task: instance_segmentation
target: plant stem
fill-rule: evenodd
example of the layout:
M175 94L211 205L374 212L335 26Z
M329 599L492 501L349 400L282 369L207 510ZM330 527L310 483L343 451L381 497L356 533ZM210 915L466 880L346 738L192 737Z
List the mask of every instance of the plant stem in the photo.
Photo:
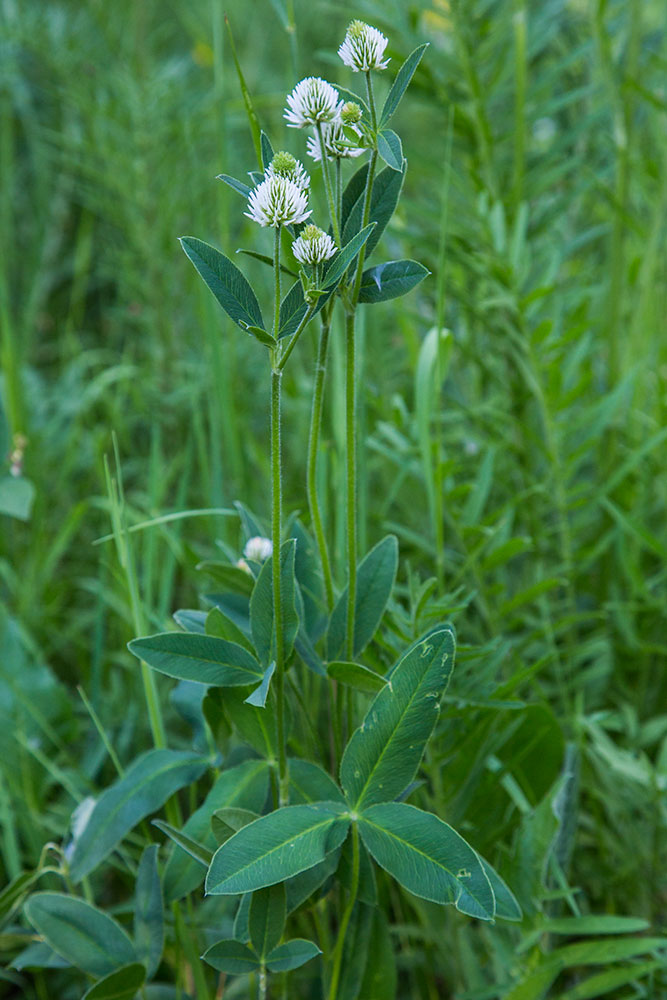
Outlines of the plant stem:
M259 972L258 995L259 1000L266 1000L267 996L267 992L268 980L266 966L262 964Z
M279 806L285 805L288 800L287 765L284 718L284 657L280 553L282 509L280 417L281 405L281 388L280 345L276 344L272 351L270 430L271 440L272 522L272 575L275 640L278 747ZM274 324L274 336L277 340L279 324L280 296L280 225L275 228L274 253L275 295Z
M353 862L352 871L352 880L349 897L340 925L333 955L333 967L328 996L328 1000L336 1000L342 962L344 942L347 930L356 900L359 881L360 856L359 847L359 837L357 823L353 821L352 828Z
M316 306L312 305L307 311L297 329L291 338L288 345L277 366L279 371L283 370L295 346L303 331L312 317Z
M330 327L330 316L322 320L319 342L313 393L307 464L307 493L308 503L323 572L328 611L333 609L334 597L333 582L329 555L323 527L317 488L317 458L321 428L321 419Z
M316 128L321 155L321 159L324 183L333 230L336 245L340 248L341 244L341 237L335 198L330 175L328 159L326 155L324 143L321 123L317 122Z

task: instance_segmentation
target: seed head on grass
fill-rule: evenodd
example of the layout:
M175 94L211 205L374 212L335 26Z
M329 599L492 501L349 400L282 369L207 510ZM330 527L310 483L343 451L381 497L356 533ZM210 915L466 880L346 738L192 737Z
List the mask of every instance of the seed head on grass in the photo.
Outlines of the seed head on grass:
M309 224L303 230L300 235L292 244L292 251L296 259L303 264L315 266L331 258L336 251L335 243L329 235L313 224Z
M382 57L389 40L377 29L360 20L354 20L349 24L345 38L338 50L338 54L345 65L351 68L354 72L385 69L389 60L382 61Z
M311 213L308 207L308 195L297 183L284 176L275 175L268 177L250 192L248 199L248 211L243 214L264 227L276 227L305 221Z
M307 77L299 82L293 90L287 97L287 106L284 115L289 127L302 128L312 125L331 123L338 118L341 103L339 93L333 86L323 79L314 77Z

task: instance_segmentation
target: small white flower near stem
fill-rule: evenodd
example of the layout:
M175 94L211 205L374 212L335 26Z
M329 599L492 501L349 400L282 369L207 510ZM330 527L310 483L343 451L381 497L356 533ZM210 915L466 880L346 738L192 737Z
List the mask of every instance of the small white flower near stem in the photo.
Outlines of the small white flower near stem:
M248 199L248 211L243 214L264 227L276 227L305 221L312 212L308 209L308 194L293 181L282 176L277 175L268 177L250 192Z
M383 70L388 64L389 60L381 61L389 40L377 29L360 20L354 20L349 24L345 38L338 50L338 54L345 65L351 68L354 72L376 70Z
M304 265L316 266L331 258L336 252L335 243L329 235L313 224L309 224L303 230L300 235L292 244L292 251L296 259Z
M365 149L352 146L349 140L346 136L340 123L336 122L330 125L322 125L322 136L325 152L328 159L354 158L363 154ZM319 137L315 135L308 138L307 143L307 152L316 162L320 162L322 158Z
M263 562L272 555L272 543L270 539L262 536L252 536L246 543L244 550L244 554L245 558L258 562Z
M333 86L323 79L314 77L307 77L298 83L291 93L287 97L287 106L284 115L289 127L302 128L312 125L327 124L337 119L341 104L339 93Z
M295 183L302 191L307 191L310 185L310 178L302 163L289 153L284 151L276 153L265 172L265 178L274 177L283 177L288 179Z

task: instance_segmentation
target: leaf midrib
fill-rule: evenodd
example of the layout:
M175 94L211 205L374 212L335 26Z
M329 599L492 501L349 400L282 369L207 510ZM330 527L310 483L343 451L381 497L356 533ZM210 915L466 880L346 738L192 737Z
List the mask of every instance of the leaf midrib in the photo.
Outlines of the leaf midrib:
M462 891L469 895L488 913L488 909L470 890L468 886L464 885L458 877L453 872L430 855L416 846L385 827L383 827L364 816L359 818L362 824L365 823L407 847L413 852L422 856L451 876L460 887ZM459 896L454 902L458 902Z
M176 656L183 659L235 669L263 679L263 672L256 673L248 667L244 667L239 665L211 659L209 657L178 652L168 651L155 646L146 645L137 648L159 653L166 656ZM248 657L252 657L251 653L238 644L229 642L230 645L236 646L244 652ZM213 636L201 636L197 633L191 633L201 638L218 638ZM178 632L164 634L179 636ZM137 640L134 644L136 649L136 644L144 640ZM228 640L221 640L221 642L228 642Z

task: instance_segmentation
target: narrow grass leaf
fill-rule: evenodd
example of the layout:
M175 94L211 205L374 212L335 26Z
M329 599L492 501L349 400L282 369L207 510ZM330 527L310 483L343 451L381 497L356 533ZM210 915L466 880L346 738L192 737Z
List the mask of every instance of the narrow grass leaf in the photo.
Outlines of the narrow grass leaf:
M183 237L180 241L184 251L219 303L231 319L246 331L252 328L265 329L260 307L254 291L240 269L226 256L210 245L194 237Z
M96 868L131 830L144 818L162 807L169 797L184 786L193 784L206 770L207 760L190 752L161 749L149 751L135 760L122 777L104 791L96 803L86 826L76 843L70 862L70 876L75 884Z
M285 880L323 861L326 856L342 844L347 834L349 822L340 818L345 809L340 803L330 802L313 805L288 806L260 818L242 829L218 849L211 863L206 881L207 894L236 894L255 890Z
M395 536L389 535L384 538L367 554L358 566L353 655L358 656L372 639L379 625L393 588L398 562L398 543ZM347 588L344 589L332 613L327 635L327 657L330 661L338 659L345 645L347 621Z
M51 948L73 965L96 977L105 976L122 966L135 962L137 957L131 941L123 929L112 917L80 898L54 892L40 892L30 897L24 908L25 915Z
M364 810L359 819L359 829L366 846L376 861L407 889L416 895L440 904L454 904L459 911L482 920L493 920L495 912L494 893L477 854L459 834L436 816L403 803L392 802L374 805Z
M341 783L349 801L358 809L380 802L391 800L399 796L414 777L438 717L440 700L447 686L454 664L455 640L453 630L445 626L419 642L401 658L392 672L390 680L372 702L361 726L353 733L343 754L340 771Z
M249 124L258 163L261 169L263 162L263 157L261 136L262 132L257 115L254 108L251 96L244 77L238 57L230 22L225 13L225 25L227 29L230 47L243 99L245 109Z
M180 680L186 680L210 686L230 687L254 684L262 680L263 672L255 657L240 645L212 636L189 633L170 632L132 640L127 646L133 654L159 672Z
M84 995L83 1000L132 1000L144 984L147 976L146 968L140 963L132 963L109 974L92 986Z
M404 295L431 273L423 265L416 261L407 259L382 263L364 271L360 289L359 302L374 303L391 299Z

